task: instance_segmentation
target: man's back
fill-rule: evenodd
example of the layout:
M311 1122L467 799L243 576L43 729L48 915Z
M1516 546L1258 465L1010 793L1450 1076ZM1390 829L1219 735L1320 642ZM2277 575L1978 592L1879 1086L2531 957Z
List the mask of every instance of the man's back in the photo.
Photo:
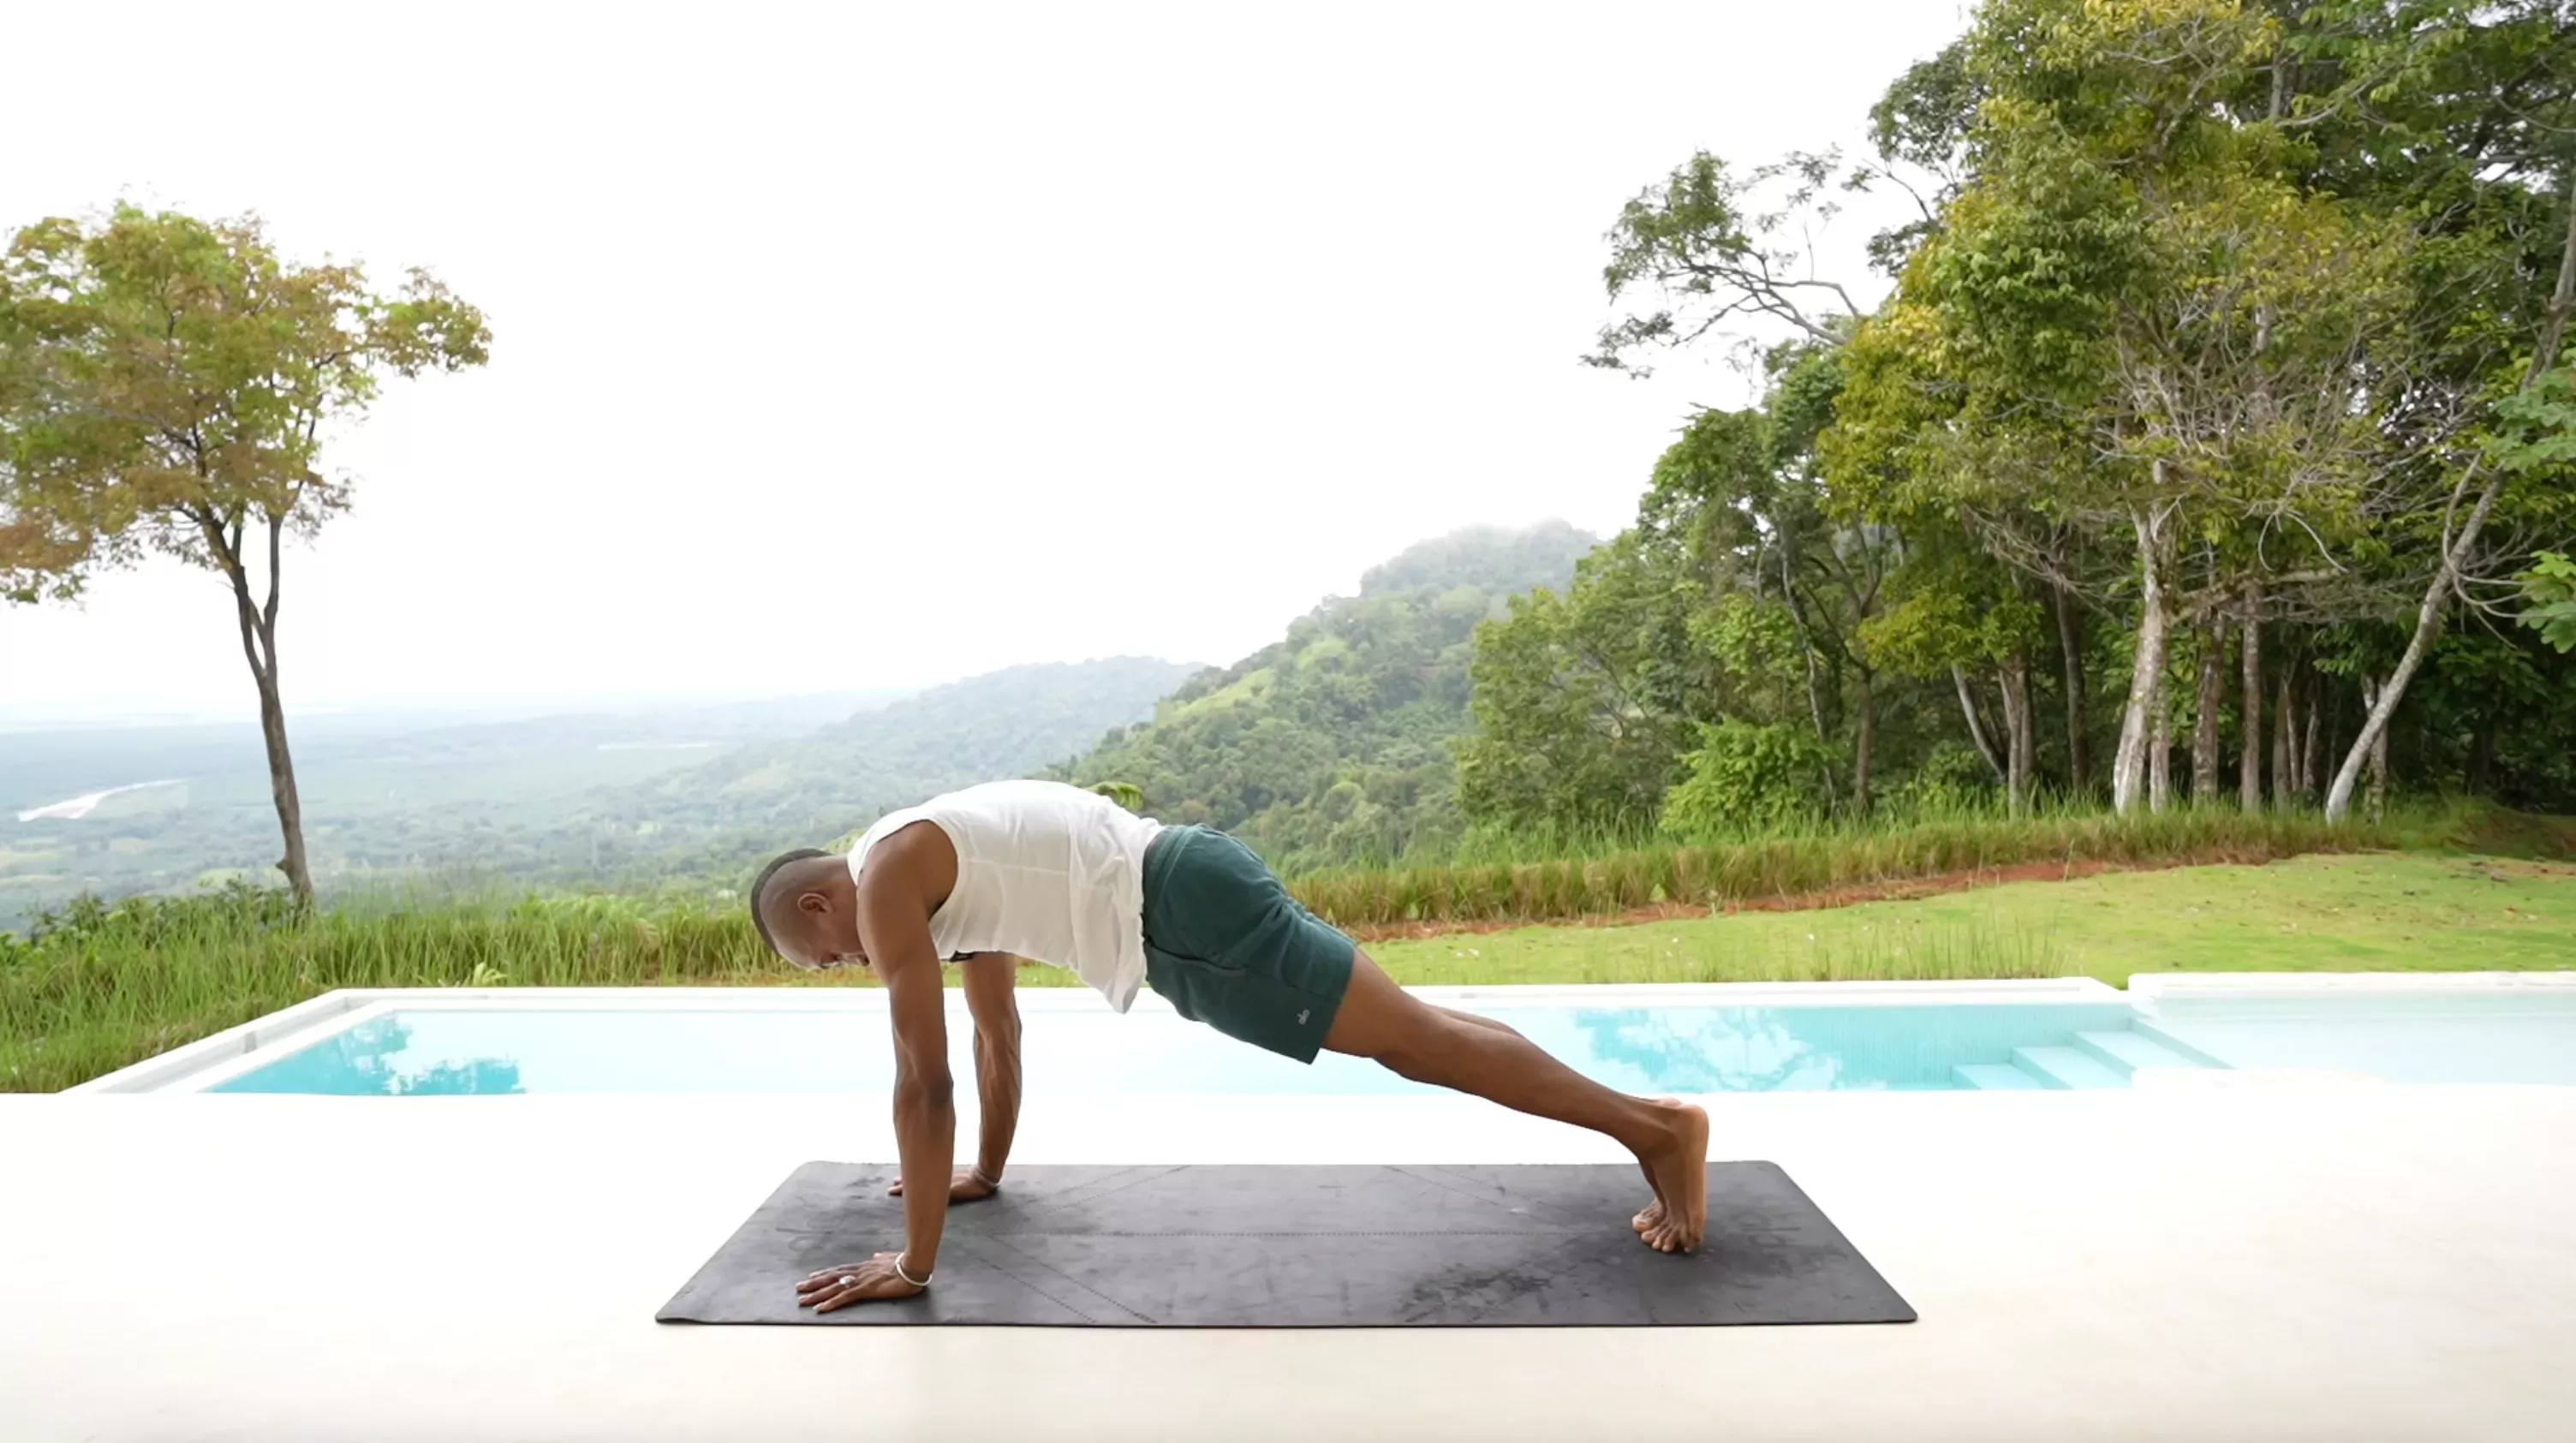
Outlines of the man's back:
M967 788L891 814L874 824L851 850L848 867L855 882L872 847L907 826L928 821L946 836L957 856L956 886L929 921L933 940L943 956L998 951L1070 968L1124 1012L1144 979L1141 876L1144 851L1160 828L1094 793L1054 781L1004 781Z

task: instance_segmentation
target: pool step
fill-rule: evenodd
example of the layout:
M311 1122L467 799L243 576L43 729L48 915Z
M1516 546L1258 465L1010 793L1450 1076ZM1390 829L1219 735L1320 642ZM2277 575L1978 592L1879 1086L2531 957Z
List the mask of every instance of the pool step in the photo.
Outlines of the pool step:
M2041 1086L2056 1089L2122 1088L2128 1086L2128 1074L2113 1069L2089 1053L2073 1046L2028 1046L2014 1048L2011 1054L2015 1065L2032 1076Z
M2077 1032L2075 1045L2127 1079L2140 1069L2163 1067L2176 1068L2201 1068L2201 1062L2133 1030Z
M2014 1066L2003 1064L1966 1064L1953 1067L1954 1079L1960 1088L1986 1090L2037 1090L2043 1085L2031 1075Z

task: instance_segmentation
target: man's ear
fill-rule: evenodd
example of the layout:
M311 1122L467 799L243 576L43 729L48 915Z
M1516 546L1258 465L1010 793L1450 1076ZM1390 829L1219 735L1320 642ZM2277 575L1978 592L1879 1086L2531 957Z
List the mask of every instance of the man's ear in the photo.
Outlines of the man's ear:
M809 916L818 916L831 910L829 899L819 890L806 890L798 895L795 905L800 912Z

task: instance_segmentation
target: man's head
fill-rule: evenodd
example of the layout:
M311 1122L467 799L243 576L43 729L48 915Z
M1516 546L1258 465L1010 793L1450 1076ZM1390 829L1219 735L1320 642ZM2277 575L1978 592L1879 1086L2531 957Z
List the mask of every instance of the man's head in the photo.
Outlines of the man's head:
M856 892L845 858L814 849L799 849L777 857L765 866L752 885L749 898L755 928L771 950L795 966L808 969L833 967L849 963L868 964L856 930Z

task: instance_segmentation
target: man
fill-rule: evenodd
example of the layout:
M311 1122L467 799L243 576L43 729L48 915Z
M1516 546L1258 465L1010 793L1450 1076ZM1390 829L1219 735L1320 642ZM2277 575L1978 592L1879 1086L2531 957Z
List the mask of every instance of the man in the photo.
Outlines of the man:
M948 1204L987 1196L1000 1186L1017 1117L1020 1084L1014 979L1019 957L1070 967L1123 1013L1145 983L1182 1014L1236 1038L1309 1064L1321 1049L1373 1059L1401 1075L1607 1134L1636 1155L1654 1196L1631 1223L1646 1245L1670 1253L1697 1247L1704 1227L1708 1119L1697 1106L1622 1095L1576 1073L1500 1021L1432 1006L1405 993L1349 939L1302 908L1249 848L1220 832L1197 826L1164 828L1080 787L1018 780L969 788L881 818L843 858L805 849L773 860L752 887L751 912L765 942L797 967L873 966L889 995L895 1062L894 1109L906 1230L903 1249L815 1273L797 1284L802 1302L824 1313L857 1302L914 1296L932 1281ZM941 959L961 960L983 1104L978 1160L957 1168Z

